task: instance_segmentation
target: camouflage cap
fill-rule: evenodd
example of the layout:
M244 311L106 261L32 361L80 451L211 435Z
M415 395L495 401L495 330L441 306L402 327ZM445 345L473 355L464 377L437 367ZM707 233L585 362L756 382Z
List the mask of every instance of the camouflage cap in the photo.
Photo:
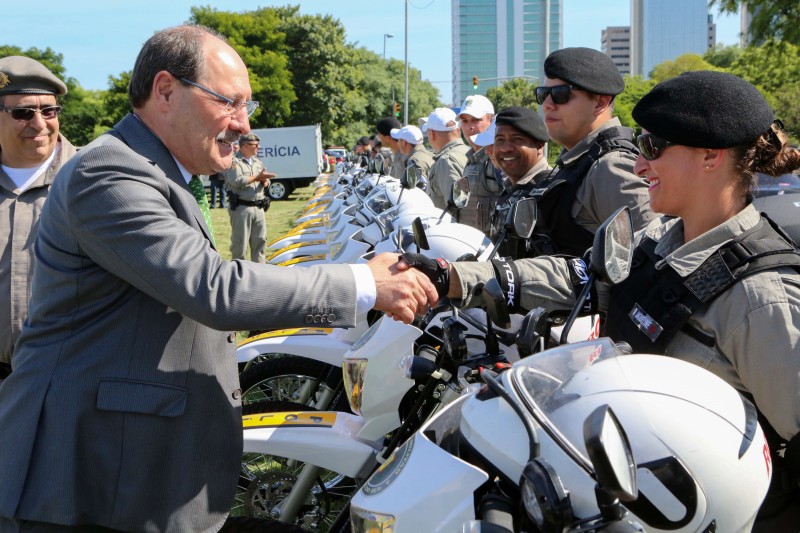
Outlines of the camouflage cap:
M66 85L41 63L31 58L20 56L10 56L0 59L0 95L25 94L39 94L64 95L68 92Z
M238 141L240 144L248 142L260 142L260 138L255 134L253 133L249 133L240 136Z

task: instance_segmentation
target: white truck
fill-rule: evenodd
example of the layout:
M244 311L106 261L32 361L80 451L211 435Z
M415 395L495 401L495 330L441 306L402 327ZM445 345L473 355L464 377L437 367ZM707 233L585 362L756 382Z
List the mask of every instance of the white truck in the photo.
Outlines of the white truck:
M277 177L272 180L267 192L272 200L284 200L297 188L309 185L323 170L323 156L320 125L315 125L258 129L251 130L260 138L260 144L257 155L269 172L275 173Z

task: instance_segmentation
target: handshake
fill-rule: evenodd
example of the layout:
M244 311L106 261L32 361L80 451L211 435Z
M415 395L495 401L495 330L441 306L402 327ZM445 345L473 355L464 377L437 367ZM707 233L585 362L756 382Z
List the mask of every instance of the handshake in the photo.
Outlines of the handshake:
M375 281L376 293L375 309L384 312L393 318L410 324L417 315L424 314L428 308L448 294L450 282L450 264L443 259L432 259L417 253L405 253L399 256L391 253L385 253L377 256L368 262Z

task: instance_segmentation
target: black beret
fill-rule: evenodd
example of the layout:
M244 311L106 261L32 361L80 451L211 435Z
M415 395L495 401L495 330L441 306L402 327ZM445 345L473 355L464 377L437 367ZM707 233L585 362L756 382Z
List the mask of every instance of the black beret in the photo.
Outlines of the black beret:
M763 97L753 85L734 75L715 71L690 71L658 84L638 102L632 111L633 118L640 126L656 136L680 145L705 148L726 148L750 143L769 130L774 119L773 112Z
M67 93L67 86L41 63L31 58L20 56L10 56L0 59L0 96L12 94L39 94L62 95Z
M544 66L545 75L549 78L562 80L578 88L600 95L616 95L622 92L624 88L624 78L609 56L597 50L581 47L572 47L554 51L545 59Z
M357 140L356 145L362 146L366 146L370 144L370 137L366 136L362 136Z
M385 117L378 122L376 126L376 130L381 134L385 136L389 136L392 129L398 129L403 127L402 123L394 117Z
M496 115L495 122L497 126L503 125L507 125L512 127L534 139L543 142L548 142L548 133L542 118L534 111L528 108L516 106L512 106L502 110Z

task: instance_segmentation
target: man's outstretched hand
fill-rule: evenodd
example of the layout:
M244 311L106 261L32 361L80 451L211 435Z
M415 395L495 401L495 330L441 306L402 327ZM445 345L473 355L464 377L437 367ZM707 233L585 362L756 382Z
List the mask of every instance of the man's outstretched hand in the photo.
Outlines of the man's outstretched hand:
M374 308L385 313L396 320L401 320L406 323L411 323L417 315L424 314L439 298L437 291L432 282L422 272L404 265L402 269L398 267L398 253L383 253L375 257L367 263L371 270L375 281L376 291L376 302Z

